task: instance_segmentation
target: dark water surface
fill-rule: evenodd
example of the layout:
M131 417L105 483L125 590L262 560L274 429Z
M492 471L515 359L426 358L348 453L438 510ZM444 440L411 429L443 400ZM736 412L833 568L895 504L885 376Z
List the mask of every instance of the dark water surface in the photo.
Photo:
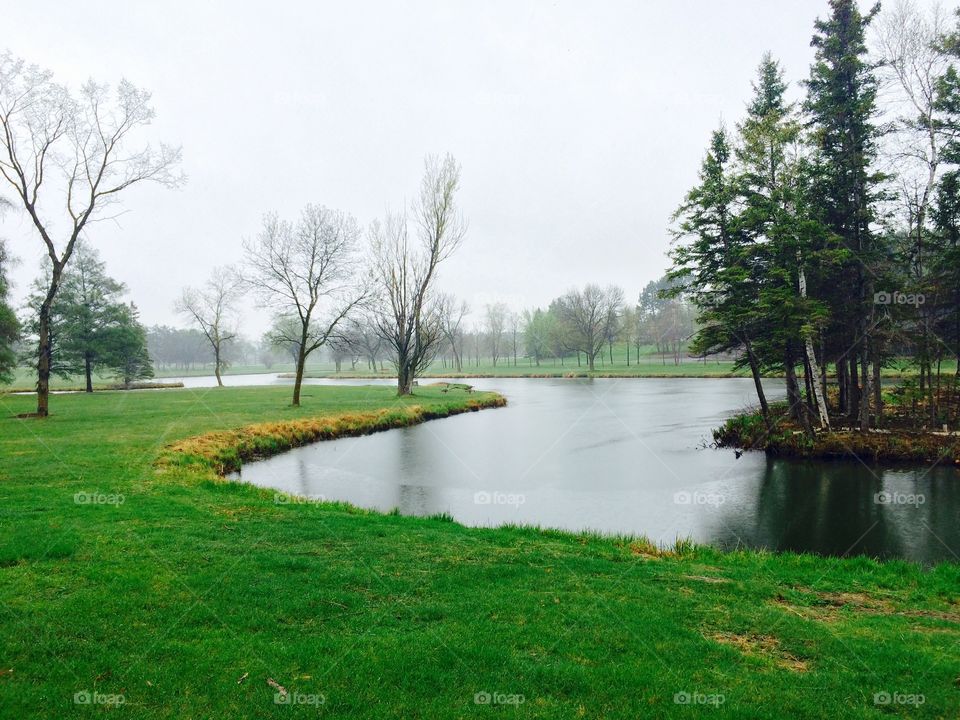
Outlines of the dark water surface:
M806 462L770 459L757 452L737 458L733 452L705 448L711 432L729 414L754 401L749 379L676 379L482 379L471 381L478 389L495 389L507 396L510 405L365 437L318 443L244 466L241 479L288 494L347 501L359 506L414 515L448 513L461 523L476 526L522 523L575 530L643 534L658 543L672 543L677 537L720 546L804 551L828 555L860 554L905 558L926 563L957 559L960 554L960 474L952 468L867 466L855 461ZM774 397L782 392L780 383L771 380L768 389Z

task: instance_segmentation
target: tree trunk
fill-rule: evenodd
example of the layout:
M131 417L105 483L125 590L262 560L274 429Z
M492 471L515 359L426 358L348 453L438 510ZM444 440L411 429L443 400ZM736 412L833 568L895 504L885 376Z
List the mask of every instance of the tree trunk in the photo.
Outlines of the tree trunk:
M219 346L215 348L215 375L217 382L218 387L223 387L223 383L221 375L221 367L220 350Z
M293 394L292 405L296 407L300 406L300 400L302 383L305 367L306 356L304 350L304 343L301 343L297 359L295 374L295 380Z
M805 432L810 435L812 431L796 373L796 356L792 340L787 345L785 356L785 371L788 397L789 411L792 418L799 423Z
M866 337L864 337L861 355L861 374L862 390L860 394L860 430L864 432L868 431L870 427L870 415L869 411L870 399L870 384L868 346Z
M881 364L878 353L874 358L873 369L873 384L874 402L876 410L876 426L880 427L882 423L884 407L882 394L881 379Z
M851 419L854 423L859 422L859 409L861 397L860 388L859 371L857 361L857 356L854 351L849 358L848 393L848 408Z
M412 385L413 379L411 369L404 363L400 365L398 376L398 396L408 396L412 394Z
M85 353L84 361L85 363L85 390L88 394L93 392L92 383L92 363L89 354Z
M769 407L762 385L759 364L755 355L749 342L745 342L745 348L747 352L749 364L754 382L756 391L761 409L761 413L765 423L768 432L772 432L773 428L770 416Z
M38 417L47 417L49 410L49 386L52 352L50 334L50 309L51 303L49 294L48 299L41 305L39 317L38 369L37 390L37 409L36 413Z
M821 376L821 371L816 358L813 347L812 338L808 334L804 343L804 347L806 358L806 363L809 375L809 387L812 392L815 403L820 428L828 430L830 426L828 409Z
M849 411L849 395L848 366L845 358L840 358L835 363L837 375L839 398L839 414L846 417Z
M820 370L813 350L812 331L808 331L804 338L804 349L808 379L808 388L812 389L815 400L820 427L829 429L829 416L825 398L825 393L821 394ZM800 298L807 299L807 287L802 255L798 249L797 253L798 275L798 286Z

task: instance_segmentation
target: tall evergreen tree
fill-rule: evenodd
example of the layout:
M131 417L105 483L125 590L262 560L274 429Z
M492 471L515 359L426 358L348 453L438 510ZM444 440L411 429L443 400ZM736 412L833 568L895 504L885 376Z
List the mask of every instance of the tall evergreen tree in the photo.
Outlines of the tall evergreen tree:
M61 277L59 293L50 310L50 371L62 378L84 376L86 392L93 392L93 374L114 374L117 369L129 364L138 338L146 354L146 332L140 327L135 313L122 299L126 286L107 275L105 264L96 250L81 241L77 243L72 262ZM27 327L35 334L39 326L36 311L46 292L47 280L39 279L27 304L33 312ZM35 353L22 359L36 363Z
M57 365L64 374L83 374L87 393L92 391L92 375L99 365L108 363L112 335L125 321L126 306L119 300L125 291L124 285L109 277L104 264L95 248L81 242L75 247L73 263L64 273L59 296L55 302L55 314L59 319L58 335L59 341Z
M809 415L811 410L822 427L829 424L819 364L813 350L812 334L827 318L826 308L806 293L806 265L815 258L823 229L810 215L808 166L800 150L801 128L793 106L785 98L787 87L781 66L767 53L762 60L745 120L738 125L737 167L738 219L741 231L750 241L755 264L762 279L758 284L758 309L764 320L757 347L766 367L780 370L785 374L790 412L795 420L809 429ZM799 364L805 367L807 401L803 399L796 368Z
M684 202L672 217L676 224L675 243L671 253L673 265L667 277L677 284L667 293L673 297L684 293L699 309L699 327L691 347L694 352L705 354L724 352L741 352L739 363L750 368L764 419L771 426L769 408L761 382L762 360L755 346L756 338L761 334L763 319L759 313L758 301L763 269L755 262L756 254L748 237L743 233L737 205L738 185L734 174L731 144L726 129L720 128L714 132L700 172L699 182L687 195Z
M866 29L880 8L877 4L866 14L861 13L855 0L830 0L830 16L816 22L812 45L816 51L807 86L806 109L809 115L815 152L815 205L842 259L838 272L821 287L832 307L834 321L828 339L828 349L837 365L840 388L841 410L857 421L862 429L869 428L869 362L879 363L879 350L873 341L874 299L873 268L878 258L878 244L872 230L879 177L871 168L876 155L877 130L874 124L877 90L872 67L867 58Z
M153 365L148 351L146 330L139 320L139 311L133 303L129 305L121 305L118 311L117 321L107 329L104 335L102 348L104 365L110 370L112 375L122 381L125 387L129 388L133 382L154 377Z

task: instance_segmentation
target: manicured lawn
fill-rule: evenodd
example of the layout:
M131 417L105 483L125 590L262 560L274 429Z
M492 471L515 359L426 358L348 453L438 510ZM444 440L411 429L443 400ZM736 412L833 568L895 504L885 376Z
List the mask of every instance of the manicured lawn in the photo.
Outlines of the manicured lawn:
M33 397L0 395L0 717L83 717L99 714L144 718L255 718L301 716L349 718L452 718L485 717L576 718L715 717L719 718L956 717L960 702L960 565L943 565L927 571L906 563L751 553L726 554L681 545L677 553L660 553L641 541L518 529L468 529L444 520L381 515L330 504L277 503L273 492L218 480L200 465L156 467L165 445L188 436L247 424L396 407L392 388L307 387L302 409L289 408L289 387L95 393L52 397L52 416L43 421L12 418L33 408ZM424 387L409 402L433 408L456 407L467 395ZM276 703L277 685L284 687L288 703Z
M686 357L679 365L668 358L666 363L646 356L638 364L632 360L628 367L622 358L613 363L601 364L598 360L592 373L584 362L579 367L575 358L568 358L562 363L552 360L545 360L538 366L520 358L516 366L511 361L501 360L495 367L489 359L482 359L480 364L464 363L462 370L457 372L452 366L435 362L423 377L539 377L589 376L638 377L749 377L749 370L735 370L732 361L708 360L707 364ZM337 373L334 364L318 363L307 368L307 377L367 377L375 375L389 378L393 376L390 367L385 365L384 370L373 373L364 363L358 363L355 369L351 369L349 363L342 363L341 372Z
M145 382L164 382L165 378L213 376L213 365L187 369L171 368L156 368L154 380ZM15 371L11 382L6 386L0 385L0 392L35 390L36 384L36 371L25 367L19 367ZM293 364L279 364L271 366L269 370L264 365L238 365L229 367L226 374L248 374L293 372ZM84 389L86 379L81 375L64 378L52 375L50 384L52 389ZM94 374L92 383L96 389L105 388L121 381L111 377Z

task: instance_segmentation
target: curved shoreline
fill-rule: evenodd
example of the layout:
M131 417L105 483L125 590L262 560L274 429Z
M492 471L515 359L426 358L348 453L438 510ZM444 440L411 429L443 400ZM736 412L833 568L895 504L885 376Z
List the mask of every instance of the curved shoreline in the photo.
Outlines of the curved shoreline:
M426 408L420 405L411 405L364 413L348 413L295 420L252 424L229 430L206 433L181 440L166 446L156 464L162 468L189 466L205 467L221 477L240 470L244 462L268 457L317 441L360 436L419 424L427 421L490 408L504 407L507 403L506 397L492 392L483 392L460 403L438 408Z

